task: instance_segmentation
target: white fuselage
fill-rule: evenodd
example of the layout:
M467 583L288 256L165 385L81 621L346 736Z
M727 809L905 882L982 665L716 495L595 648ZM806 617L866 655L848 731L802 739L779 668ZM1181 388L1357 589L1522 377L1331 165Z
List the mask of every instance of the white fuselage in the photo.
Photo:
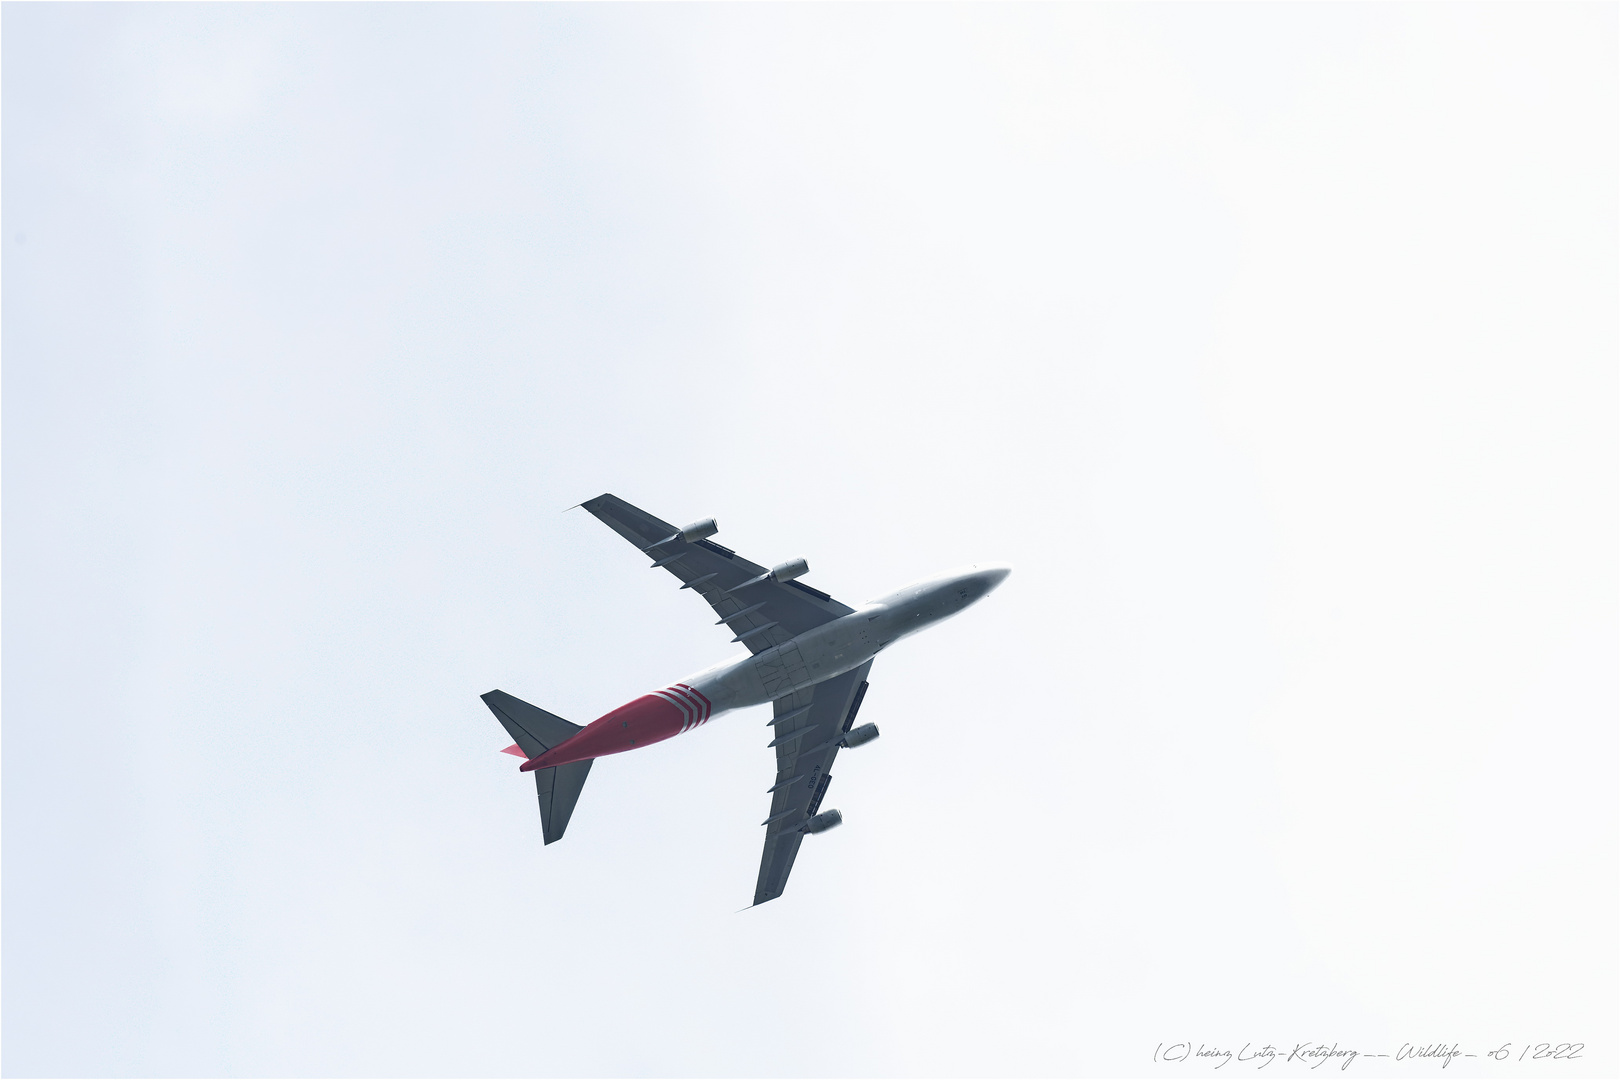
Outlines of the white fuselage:
M857 668L890 644L957 613L995 589L1010 572L1006 567L975 565L919 581L866 604L851 613L758 654L734 656L679 681L702 694L712 705L712 714L762 704Z

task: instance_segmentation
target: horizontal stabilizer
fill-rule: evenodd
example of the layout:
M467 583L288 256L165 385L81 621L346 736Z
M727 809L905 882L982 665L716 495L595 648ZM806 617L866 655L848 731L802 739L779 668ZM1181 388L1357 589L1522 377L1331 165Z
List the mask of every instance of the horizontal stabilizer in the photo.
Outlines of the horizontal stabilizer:
M493 690L483 695L482 699L528 758L536 757L570 738L583 728L500 690Z
M542 819L544 843L548 845L561 838L568 824L594 760L594 758L553 767L534 770Z

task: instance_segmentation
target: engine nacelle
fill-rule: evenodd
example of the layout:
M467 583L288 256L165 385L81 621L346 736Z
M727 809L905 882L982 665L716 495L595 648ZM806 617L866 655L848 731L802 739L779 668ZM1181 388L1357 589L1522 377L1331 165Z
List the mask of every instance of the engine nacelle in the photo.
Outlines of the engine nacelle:
M718 533L717 519L710 517L688 525L681 529L679 535L688 542L706 538Z
M879 729L875 723L867 723L851 730L844 735L840 745L846 748L853 748L870 742L879 737Z
M775 581L784 582L798 578L807 573L809 569L807 559L800 558L774 566L768 575Z
M818 814L808 820L800 830L808 835L822 832L842 824L842 816L839 810L833 809Z

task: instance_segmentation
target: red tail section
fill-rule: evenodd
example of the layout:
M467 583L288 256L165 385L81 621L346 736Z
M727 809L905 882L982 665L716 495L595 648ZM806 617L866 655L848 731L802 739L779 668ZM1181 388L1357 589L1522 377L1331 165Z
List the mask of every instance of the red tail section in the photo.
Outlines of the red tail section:
M623 752L667 739L706 722L712 711L707 698L682 684L637 699L594 721L565 742L524 763L520 771L529 771Z

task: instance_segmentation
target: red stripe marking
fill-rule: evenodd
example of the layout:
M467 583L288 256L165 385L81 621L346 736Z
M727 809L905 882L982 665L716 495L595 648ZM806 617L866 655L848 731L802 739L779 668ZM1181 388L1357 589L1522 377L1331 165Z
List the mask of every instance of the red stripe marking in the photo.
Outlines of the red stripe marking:
M683 688L695 696L702 704L704 708L704 715L705 721L713 715L713 709L712 704L707 697L687 684L678 684Z
M706 719L700 704L688 691L678 687L670 687L670 692L679 696L679 699L690 707L693 717L693 727L698 726Z

